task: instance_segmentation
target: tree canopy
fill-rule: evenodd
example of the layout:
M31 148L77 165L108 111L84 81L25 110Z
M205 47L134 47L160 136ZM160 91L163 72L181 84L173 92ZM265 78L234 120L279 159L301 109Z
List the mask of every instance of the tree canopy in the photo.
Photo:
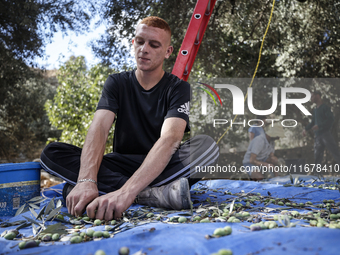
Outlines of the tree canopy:
M92 14L100 10L101 14L101 22L108 24L106 33L98 40L92 42L92 50L102 60L102 64L87 69L83 58L72 58L60 68L58 95L54 100L47 103L50 119L53 125L63 130L61 139L81 146L84 139L83 135L91 120L91 115L94 110L94 102L98 95L100 84L110 70L123 70L127 64L130 68L135 66L129 62L131 40L134 35L136 25L142 18L152 15L158 16L166 20L171 27L174 52L164 65L166 71L171 72L197 0L154 1L150 0L102 0L92 5L89 1L74 1L70 0L58 1L45 0L41 1L30 1L18 0L10 1L0 0L0 107L0 128L9 130L10 123L16 123L16 119L8 120L14 116L22 116L17 106L9 111L13 98L22 93L29 93L27 81L35 76L29 65L34 58L43 54L44 47L55 31L60 30L65 32L70 29L76 31L86 31ZM299 1L295 0L277 0L275 4L273 15L268 33L265 39L260 63L256 74L256 78L339 78L340 32L340 6L337 0L324 1L316 0ZM189 82L193 85L198 81L209 82L217 78L252 78L256 66L260 47L269 18L273 0L229 1L218 0L215 6L192 70ZM309 84L301 85L310 90L317 89L322 90L326 102L332 106L339 105L340 86L329 80L311 80ZM269 109L271 102L272 85L261 86L255 84L254 100L258 109ZM292 109L285 117L297 119L304 125L309 119ZM335 116L334 133L337 137L340 114L338 108L332 107ZM235 143L240 142L233 133L225 143L229 143L233 138ZM225 109L219 109L221 115L231 117ZM194 90L193 95L199 96L198 91Z
M43 73L39 72L34 63L34 58L43 56L45 46L50 40L56 31L66 32L72 30L78 32L82 32L88 29L91 13L95 12L94 6L87 1L80 1L66 0L62 1L42 0L0 0L0 131L0 139L1 143L0 154L9 160L12 154L28 153L31 147L26 145L36 146L41 144L41 140L45 141L48 136L49 124L43 109L46 99L51 97L53 89L42 77ZM45 134L41 134L44 130Z

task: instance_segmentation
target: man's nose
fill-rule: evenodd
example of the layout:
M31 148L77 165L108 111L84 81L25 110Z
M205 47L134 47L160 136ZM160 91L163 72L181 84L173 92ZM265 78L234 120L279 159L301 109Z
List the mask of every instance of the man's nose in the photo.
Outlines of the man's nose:
M143 53L148 53L149 50L148 43L146 42L142 45L141 50Z

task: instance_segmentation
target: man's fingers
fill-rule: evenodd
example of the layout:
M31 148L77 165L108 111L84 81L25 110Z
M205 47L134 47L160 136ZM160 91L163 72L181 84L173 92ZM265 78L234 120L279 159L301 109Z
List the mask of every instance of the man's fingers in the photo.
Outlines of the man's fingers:
M121 218L122 216L122 211L116 210L114 212L114 219L118 219L117 220Z
M97 212L95 214L95 218L98 219L103 220L104 218L104 217L106 210L107 205L105 202L104 204L102 200L101 203L98 203Z
M104 217L106 221L109 221L113 219L114 218L114 214L116 210L115 208L115 204L111 203L111 205L110 203L106 209L105 216L106 217Z
M92 218L92 219L96 217L95 209L96 210L98 206L98 199L96 199L94 200L88 205L86 209L88 217Z
M85 210L86 205L87 205L86 201L82 200L79 200L81 201L77 201L79 202L73 207L74 213L73 215L77 216L81 216Z

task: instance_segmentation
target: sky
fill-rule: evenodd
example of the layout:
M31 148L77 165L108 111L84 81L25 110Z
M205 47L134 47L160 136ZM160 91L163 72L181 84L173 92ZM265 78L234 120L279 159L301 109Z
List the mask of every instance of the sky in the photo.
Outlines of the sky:
M85 56L87 66L91 66L100 62L100 59L95 57L89 44L93 39L99 39L101 35L105 33L105 24L102 24L98 27L94 26L97 19L93 19L91 23L89 32L84 33L76 35L76 33L69 31L67 36L60 32L55 33L51 43L46 44L45 51L45 56L42 58L37 58L36 61L39 66L43 66L49 70L54 69L58 69L60 65L69 59L71 55L78 56Z

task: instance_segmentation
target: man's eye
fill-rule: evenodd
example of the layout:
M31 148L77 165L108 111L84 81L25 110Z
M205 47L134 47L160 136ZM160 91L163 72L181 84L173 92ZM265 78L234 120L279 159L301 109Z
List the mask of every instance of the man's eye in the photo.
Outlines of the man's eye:
M137 41L137 44L142 45L144 44L144 41Z
M149 45L153 48L158 48L159 46L160 45L151 44Z

